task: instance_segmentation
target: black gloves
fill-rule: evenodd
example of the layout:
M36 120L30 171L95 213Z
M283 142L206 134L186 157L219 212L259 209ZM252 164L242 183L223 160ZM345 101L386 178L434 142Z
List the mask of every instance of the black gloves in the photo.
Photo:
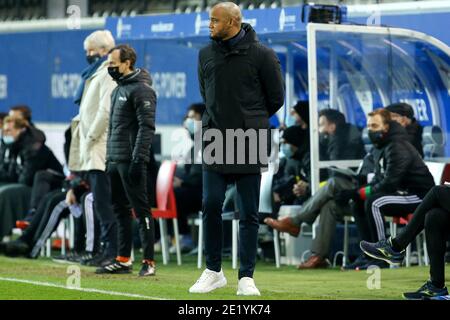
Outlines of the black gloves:
M351 199L355 200L359 198L358 189L349 189L347 190L342 190L337 192L334 197L335 200L338 204L343 206L348 204L348 203Z
M130 165L128 172L128 176L130 184L135 185L139 185L142 173L143 174L144 174L143 165L143 163L139 162L131 162Z

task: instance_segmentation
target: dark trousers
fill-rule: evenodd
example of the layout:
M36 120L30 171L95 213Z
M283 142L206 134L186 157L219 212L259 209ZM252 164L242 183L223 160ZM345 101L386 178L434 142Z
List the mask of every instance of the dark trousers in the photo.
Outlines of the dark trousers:
M108 167L108 173L111 183L113 210L117 218L119 234L119 256L126 257L131 257L132 241L132 221L131 208L133 208L138 222L140 239L142 246L144 259L154 260L154 220L151 214L151 208L148 195L147 186L148 172L147 165L143 164L141 177L139 183L134 183L129 180L128 174L130 163L110 163Z
M65 177L61 174L46 170L42 170L37 172L34 177L31 195L30 206L30 210L36 210L44 196L51 191L61 187Z
M100 235L100 241L103 245L104 254L109 257L114 257L117 255L118 245L118 241L117 220L112 208L111 191L110 181L108 176L104 171L96 170L87 171L87 177L93 197L93 201L94 211L100 223L101 234Z
M101 228L99 220L95 213L94 206L93 194L87 191L81 198L80 204L82 211L82 217L78 218L74 218L75 224L75 250L85 250L86 252L97 253L100 247L100 242ZM77 240L79 237L80 241ZM83 249L76 249L81 248Z
M337 222L342 221L345 214L348 210L347 206L342 206L334 201L333 196L339 191L344 190L348 190L355 187L355 183L348 179L336 177L331 177L324 186L318 189L316 193L305 202L299 210L299 213L292 218L293 222L299 226L304 222L312 225L320 214L320 218L319 229L316 237L312 242L311 251L314 255L318 255L324 258L328 257L333 238L335 233Z
M385 231L385 223L384 216L394 216L405 217L409 214L413 213L422 200L419 196L411 194L392 194L378 193L368 197L363 203L359 202L356 206L357 210L354 213L355 220L362 240L372 242L376 242L386 238Z
M406 248L425 227L428 253L430 258L430 271L431 279L434 285L440 287L444 287L445 271L445 259L446 245L450 232L450 188L445 186L435 186L429 191L415 211L412 219L396 238L392 240L395 249L400 251Z
M257 237L259 225L258 220L259 197L260 183L261 178L260 174L242 174L228 175L206 170L203 173L203 221L205 228L205 239L206 267L211 270L218 272L221 270L222 247L223 234L222 236L222 208L228 184L235 182L237 192L237 204L240 216L239 229L239 256L240 260L239 279L243 277L253 277L256 262L257 242Z
M41 202L38 206L36 211L31 220L29 227L25 229L19 240L26 242L30 247L33 247L39 238L46 226L50 217L52 211L55 206L61 201L65 199L65 193L58 190L51 192L44 196Z
M25 242L30 246L30 256L34 258L38 256L40 250L48 238L57 227L62 218L66 217L70 213L66 205L61 205L61 203L65 198L65 193L60 191L53 191L44 197L37 209L28 228L24 231L23 235L18 239Z

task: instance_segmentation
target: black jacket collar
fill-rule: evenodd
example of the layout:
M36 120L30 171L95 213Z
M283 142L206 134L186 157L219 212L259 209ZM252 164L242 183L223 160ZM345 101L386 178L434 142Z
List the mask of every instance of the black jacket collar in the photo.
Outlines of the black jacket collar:
M252 43L258 42L258 39L256 33L250 24L242 23L242 29L245 33L239 41L230 47L230 46L226 44L227 41L224 42L220 40L213 40L213 46L221 51L229 54L233 54L233 53L237 54L241 53L249 48Z

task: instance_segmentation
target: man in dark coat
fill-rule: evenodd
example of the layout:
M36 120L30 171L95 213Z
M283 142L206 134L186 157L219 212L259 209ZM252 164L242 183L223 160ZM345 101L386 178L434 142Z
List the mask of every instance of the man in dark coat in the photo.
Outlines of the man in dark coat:
M319 148L321 161L334 160L341 160L362 159L365 154L361 133L356 126L353 125L346 122L345 117L341 112L333 109L325 109L319 112L319 125L320 143Z
M15 225L16 220L23 218L23 214L27 212L29 208L30 196L30 187L32 186L35 175L38 171L49 170L58 175L63 175L62 167L52 152L42 141L42 137L40 134L36 135L36 131L31 129L28 122L23 119L12 117L6 117L4 123L2 142L2 146L0 152L0 213L2 211L0 223L0 238L9 233Z
M7 117L4 122L3 137L0 160L0 183L17 183L24 184L28 186L32 186L35 173L40 170L48 169L60 174L63 174L62 166L56 158L51 150L42 142L40 134L36 135L36 131L30 128L27 122L19 118Z
M118 85L112 93L109 129L108 133L106 158L107 164L107 172L111 180L112 199L114 212L118 220L119 238L119 249L118 256L108 264L98 269L96 273L130 273L132 269L131 255L132 243L132 218L130 207L134 209L138 221L140 238L143 250L143 259L139 276L151 276L155 274L154 250L154 222L151 213L147 180L149 175L148 170L148 165L150 161L150 149L155 131L156 94L151 86L152 81L148 72L143 69L134 68L137 58L135 50L127 45L119 45L111 50L109 57L109 65L108 72Z
M210 13L210 33L212 40L208 46L200 50L198 67L200 90L206 106L206 110L202 118L203 136L204 145L203 150L203 219L205 226L206 269L198 280L190 289L190 293L206 293L226 285L226 280L221 269L222 231L221 211L228 183L235 183L238 197L237 201L240 214L239 246L240 264L237 295L261 295L253 280L253 274L256 261L259 192L262 167L267 166L268 146L270 142L269 119L284 104L284 84L279 61L274 51L264 46L259 42L255 32L250 25L242 22L242 16L238 6L230 2L224 2L214 6ZM233 143L237 136L237 148Z

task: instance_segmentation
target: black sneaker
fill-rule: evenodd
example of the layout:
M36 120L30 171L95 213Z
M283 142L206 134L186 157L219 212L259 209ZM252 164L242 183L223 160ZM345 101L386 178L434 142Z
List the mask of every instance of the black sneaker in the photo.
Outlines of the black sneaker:
M0 254L4 254L6 250L7 242L0 242Z
M358 270L359 268L360 267L366 265L369 259L368 258L365 254L361 254L361 255L357 257L355 261L341 268L341 270Z
M131 261L124 263L114 260L113 262L97 269L95 273L98 274L127 274L132 272L132 265Z
M116 261L116 258L114 257L107 256L103 256L103 258L102 259L98 261L98 265L99 267L103 267L108 265L111 264Z
M5 255L9 257L28 256L30 249L29 245L25 242L19 240L15 240L15 241L8 242L5 247Z
M392 265L397 266L401 265L404 259L406 253L405 250L400 252L394 251L392 247L391 238L385 239L379 241L375 243L371 243L364 241L360 241L360 247L363 252L372 258L384 261Z
M100 267L100 262L104 260L104 254L102 253L97 253L96 255L82 259L81 258L80 264L83 265L89 266Z
M408 300L426 300L435 297L445 296L448 295L448 291L446 287L442 288L438 288L434 286L431 282L432 281L427 281L424 285L415 292L411 292L403 293L403 297Z
M142 264L139 274L140 277L147 276L154 276L156 272L156 267L155 262L145 262L145 260Z
M74 252L70 252L67 254L61 255L53 257L52 258L53 262L61 263L66 264L78 263L80 261L81 257L81 256L78 252L72 251Z
M94 255L92 252L88 252L86 251L82 253L78 256L77 262L81 264L82 261L87 261L93 259Z

